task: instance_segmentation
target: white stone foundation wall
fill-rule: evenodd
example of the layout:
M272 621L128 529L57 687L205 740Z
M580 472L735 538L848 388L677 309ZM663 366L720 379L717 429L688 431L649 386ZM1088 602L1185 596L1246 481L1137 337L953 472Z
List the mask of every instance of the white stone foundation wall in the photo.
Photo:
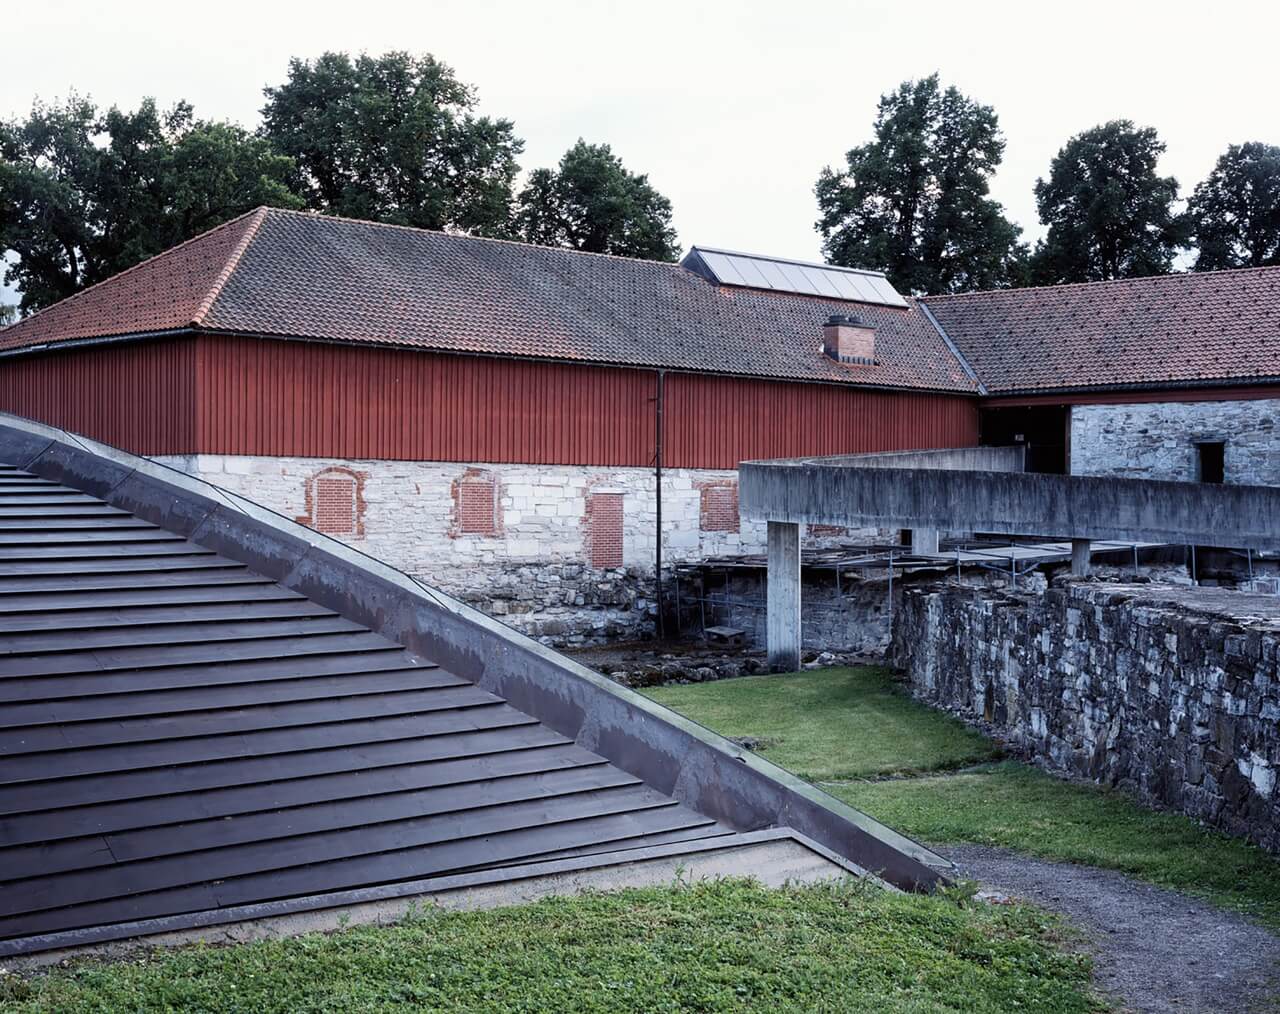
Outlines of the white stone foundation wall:
M1071 410L1071 472L1076 475L1109 475L1179 481L1199 480L1197 441L1224 441L1225 482L1241 484L1280 485L1280 398L1266 400L1106 405L1076 405Z
M654 625L655 477L651 469L202 455L162 457L158 460L242 495L291 518L312 524L311 490L317 476L338 468L359 481L359 534L334 536L547 642L564 645L652 635ZM721 554L765 552L765 525L742 520L739 531L703 531L701 486L736 482L736 471L670 469L663 474L664 565ZM588 496L594 491L623 494L623 567L598 570L591 565L587 515ZM491 536L459 532L457 482L477 474L496 480L499 531Z

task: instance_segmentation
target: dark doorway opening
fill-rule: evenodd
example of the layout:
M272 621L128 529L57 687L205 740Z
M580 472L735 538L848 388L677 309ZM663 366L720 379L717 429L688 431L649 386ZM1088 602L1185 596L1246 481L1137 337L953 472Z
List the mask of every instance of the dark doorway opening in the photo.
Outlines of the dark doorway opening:
M1069 405L1052 405L983 409L980 416L980 443L985 446L1005 446L1021 444L1026 448L1025 471L1054 474L1069 474Z
M1205 441L1196 443L1198 454L1198 469L1199 481L1204 483L1221 484L1225 481L1225 441Z

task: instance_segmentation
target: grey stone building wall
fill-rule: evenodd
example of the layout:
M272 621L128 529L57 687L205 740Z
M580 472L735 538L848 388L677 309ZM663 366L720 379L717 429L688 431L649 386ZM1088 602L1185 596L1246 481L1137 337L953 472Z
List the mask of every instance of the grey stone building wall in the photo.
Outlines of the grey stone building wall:
M1165 805L1280 853L1280 601L1217 589L1084 582L1054 586L1041 596L941 585L906 590L895 614L892 655L920 699L992 729L1014 749L1047 769L1130 789L1151 803Z
M1181 481L1199 480L1197 441L1225 441L1224 461L1225 482L1243 484L1280 485L1280 399L1263 400L1073 406L1071 410L1071 473L1078 475L1107 475Z

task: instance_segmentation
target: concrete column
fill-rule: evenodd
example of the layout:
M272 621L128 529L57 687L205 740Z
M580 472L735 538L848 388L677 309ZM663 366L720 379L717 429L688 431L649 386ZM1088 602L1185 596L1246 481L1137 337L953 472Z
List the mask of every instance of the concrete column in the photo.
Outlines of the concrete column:
M1072 539L1072 576L1085 577L1090 574L1091 564L1091 542L1087 539Z
M939 550L939 530L935 528L916 528L911 530L911 552L916 555L936 555Z
M801 581L799 524L769 521L767 527L768 556L767 579L767 662L771 672L790 672L800 669L801 629Z

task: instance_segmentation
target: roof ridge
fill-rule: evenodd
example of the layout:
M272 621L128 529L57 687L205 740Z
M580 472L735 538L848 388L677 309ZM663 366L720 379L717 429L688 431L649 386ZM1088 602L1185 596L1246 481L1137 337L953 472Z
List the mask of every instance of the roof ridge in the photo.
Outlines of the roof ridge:
M684 271L679 262L669 262L538 244L496 237L478 236L462 232L453 232L443 229L434 229L323 213L309 210L263 207L270 215L285 215L319 221L331 221L378 228L392 229L464 240L525 248L534 250L586 257L599 258L627 263L637 263Z
M1182 279L1280 271L1280 264L1199 271L1192 270L1176 271L1159 274L1081 282L1057 283L1050 285L1028 286L973 290L963 292L935 294L913 297L923 302L940 301L970 297L985 296L989 297L1021 292L1036 292L1124 285L1147 282L1161 282Z
M135 272L184 248L232 226L249 216L266 209L261 206L237 216L147 258L100 281L75 292L22 318L3 330L8 331L24 325L57 308L67 305L96 290L125 276Z
M194 325L201 325L227 282L238 266L243 254L256 236L267 214L268 206L259 206L247 214L253 216L245 233L230 254L226 263L208 292L197 307L190 323ZM234 222L245 216L239 216Z
M959 364L968 377L972 380L977 389L978 394L983 395L988 394L987 386L927 305L916 298L914 301L923 315L936 331L949 351Z

